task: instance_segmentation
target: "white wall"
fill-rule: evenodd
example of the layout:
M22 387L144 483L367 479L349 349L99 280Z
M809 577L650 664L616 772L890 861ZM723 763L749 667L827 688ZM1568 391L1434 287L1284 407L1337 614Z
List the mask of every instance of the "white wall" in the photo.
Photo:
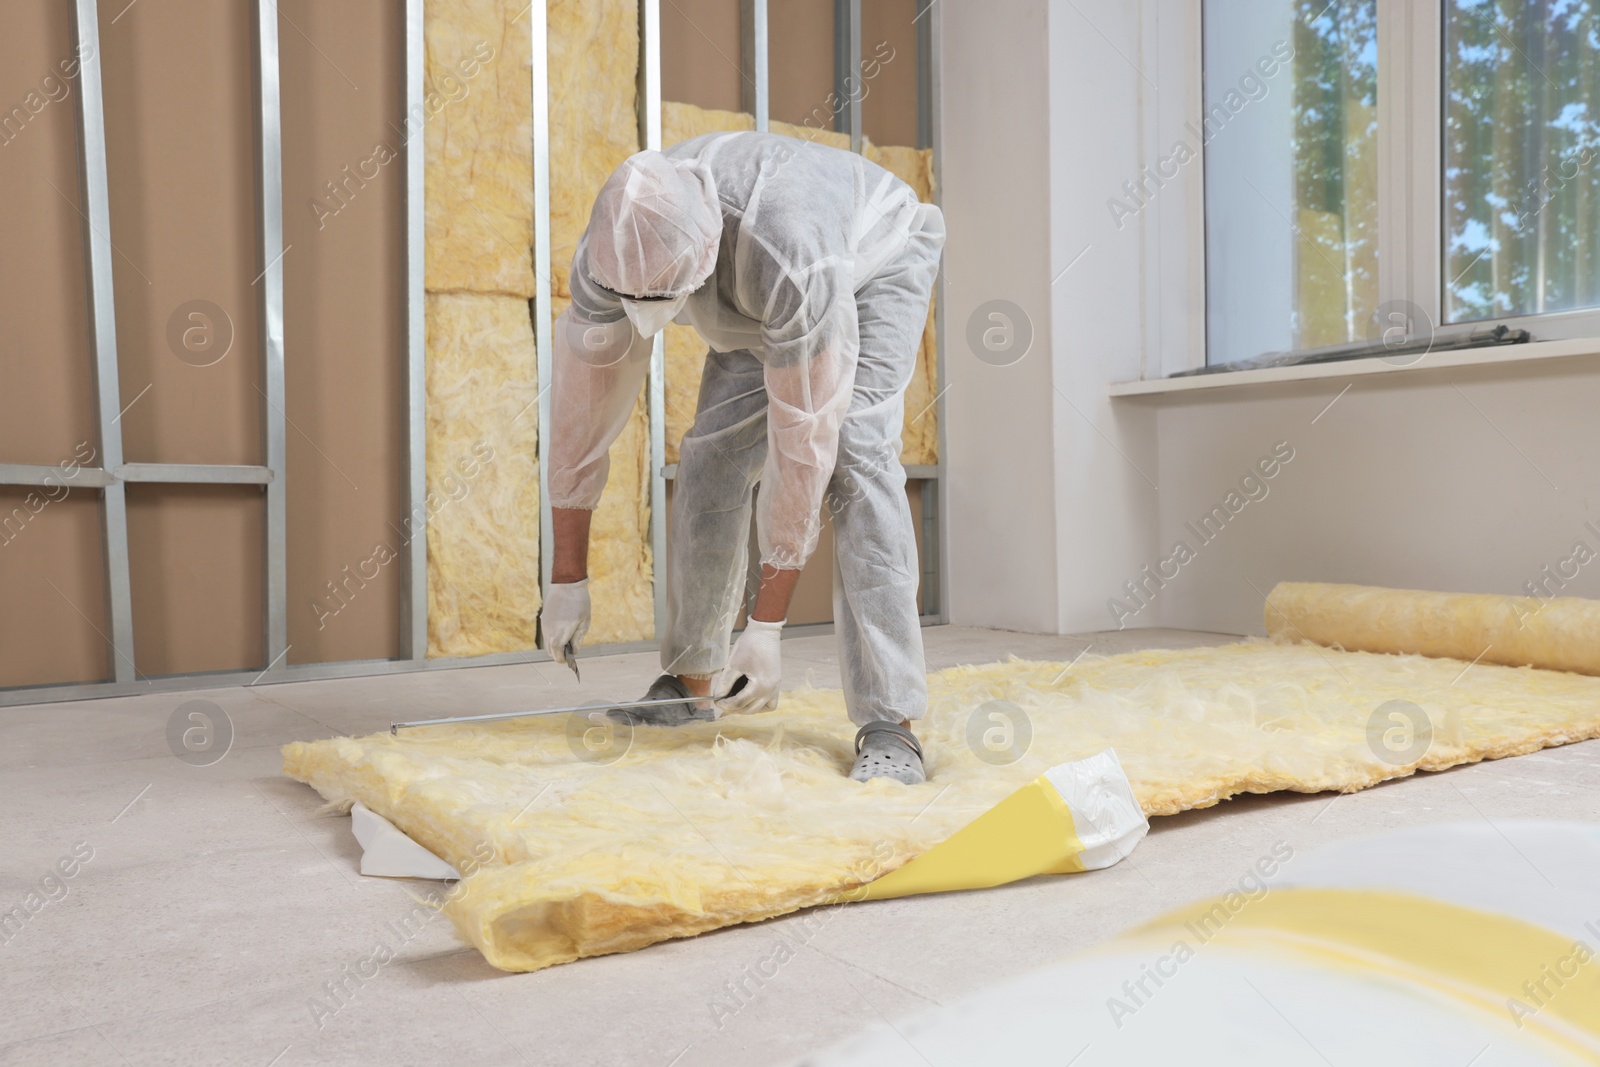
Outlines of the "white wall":
M941 3L943 49L942 200L948 232L945 254L946 447L950 615L960 623L1047 632L1058 628L1053 416L1050 351L1049 146L1045 128L1048 61L1045 0L1000 0L994 3ZM1023 311L1016 328L1032 328L1032 350L1010 366L996 366L979 360L967 344L967 327L980 305L995 298L1010 301Z
M1279 579L1324 580L1513 594L1571 555L1578 540L1600 554L1600 357L1540 369L1478 370L1363 379L1323 414L1345 383L1334 379L1178 400L1107 400L1106 385L1199 363L1203 338L1195 274L1204 250L1197 225L1201 169L1193 164L1118 229L1106 203L1181 135L1152 103L1198 87L1172 33L1196 6L1171 0L1001 0L984 4L948 0L938 6L943 19L943 193L947 226L946 402L951 618L959 623L1048 632L1114 628L1110 600L1138 609L1123 583L1143 580L1155 595L1123 624L1260 633L1262 595ZM966 343L967 321L983 302L999 298L1023 307L1036 332L1031 352L1009 368L982 362ZM1226 495L1280 441L1295 454L1208 544L1185 529ZM1162 585L1144 578L1183 536L1195 555ZM1600 597L1600 558L1581 567L1562 593Z
M1138 376L1142 349L1143 218L1117 229L1105 204L1140 168L1141 28L1137 6L1112 0L1045 3L1041 0L943 4L943 201L947 224L946 398L951 619L958 623L1050 632L1105 628L1104 602L1154 548L1157 466L1154 411L1112 408L1105 389L1109 382ZM968 323L988 300L1005 299L1021 308L1035 331L1032 349L1015 364L999 367L981 359L968 342Z
M1186 534L1183 525L1215 505L1274 441L1289 441L1296 455L1269 483L1265 499L1247 504L1154 599L1155 618L1163 625L1231 632L1263 633L1262 594L1279 580L1319 580L1429 589L1518 594L1547 567L1571 556L1578 540L1600 554L1600 418L1600 356L1558 368L1436 373L1428 378L1359 381L1326 414L1318 415L1346 384L1336 379L1160 408L1158 419L1163 476L1160 527L1163 546ZM1559 593L1600 598L1599 560L1566 568L1577 576Z

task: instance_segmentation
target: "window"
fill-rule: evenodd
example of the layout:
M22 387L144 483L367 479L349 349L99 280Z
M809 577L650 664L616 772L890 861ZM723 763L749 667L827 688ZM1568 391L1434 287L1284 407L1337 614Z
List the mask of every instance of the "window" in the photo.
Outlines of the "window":
M1231 362L1273 352L1315 348L1363 339L1378 300L1377 167L1377 45L1375 0L1278 0L1245 4L1225 0L1205 5L1203 66L1208 306L1208 346L1212 362Z
M1600 2L1557 0L1497 4L1489 0L1446 0L1444 24L1445 128L1444 132L1445 322L1459 322L1600 306L1600 140Z
M1541 339L1600 336L1600 0L1204 0L1201 12L1201 131L1204 144L1206 363L1216 365L1305 350L1480 327L1507 319Z

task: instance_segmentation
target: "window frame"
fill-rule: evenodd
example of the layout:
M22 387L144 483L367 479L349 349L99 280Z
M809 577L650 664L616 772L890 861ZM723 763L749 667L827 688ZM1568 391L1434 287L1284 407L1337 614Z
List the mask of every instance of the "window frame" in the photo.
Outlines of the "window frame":
M1444 82L1445 0L1376 0L1378 35L1378 304L1403 301L1417 307L1432 328L1456 331L1505 325L1530 331L1536 341L1600 338L1600 307L1501 316L1452 325L1443 322L1445 289L1444 150L1446 96ZM1161 249L1180 236L1191 248L1182 271L1153 270L1156 287L1145 366L1148 378L1208 366L1207 336L1205 151L1202 147L1200 165L1192 168L1183 195L1170 197L1158 207L1155 223ZM1203 0L1174 5L1168 0L1143 0L1143 16L1160 54L1170 56L1180 41L1187 62L1166 70L1144 116L1148 129L1169 129L1201 118L1204 110L1202 27Z

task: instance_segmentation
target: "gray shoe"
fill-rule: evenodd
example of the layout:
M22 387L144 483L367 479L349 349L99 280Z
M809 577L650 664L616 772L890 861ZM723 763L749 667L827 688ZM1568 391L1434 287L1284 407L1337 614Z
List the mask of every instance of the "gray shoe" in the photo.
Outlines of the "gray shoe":
M864 782L877 778L891 778L904 784L920 784L926 780L920 744L910 730L890 721L875 721L863 726L856 735L855 744L857 759L849 777L854 781Z
M643 725L676 726L691 722L715 721L716 713L708 698L702 704L700 699L692 696L676 676L664 673L649 688L642 700L653 700L677 697L685 698L680 704L665 704L647 708L613 708L606 713L613 722Z

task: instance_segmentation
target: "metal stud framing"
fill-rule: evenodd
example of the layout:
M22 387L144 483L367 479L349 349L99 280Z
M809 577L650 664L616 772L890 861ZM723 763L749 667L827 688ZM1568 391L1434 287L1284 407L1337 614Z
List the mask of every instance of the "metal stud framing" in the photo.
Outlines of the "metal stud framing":
M97 0L76 0L74 26L76 54L83 58L80 73L80 167L86 226L87 272L99 453L104 469L111 472L122 464L118 367L113 285L113 271L101 67ZM131 683L136 679L127 532L125 487L113 480L102 489L102 503L107 611L112 649L112 679L119 683Z
M263 466L125 463L122 456L110 221L97 0L74 0L74 35L81 56L80 141L90 323L100 468L80 468L75 483L102 492L111 671L107 682L0 689L0 706L126 694L382 674L544 660L544 652L518 652L468 658L427 658L424 137L416 117L422 113L425 67L424 0L405 0L405 59L406 389L408 412L405 457L406 544L401 611L400 659L293 665L287 663L285 378L284 374L282 145L277 14L275 0L254 0L256 96L264 459ZM129 482L261 485L266 499L263 671L234 671L143 679L135 671L125 492ZM552 321L550 270L550 137L547 5L537 1L528 8L532 46L532 94L535 294L533 314L540 389L540 484L548 482ZM924 487L924 622L944 621L945 515L939 493L944 472L944 276L937 282L939 464L907 469ZM674 472L664 465L664 344L657 336L649 379L651 541L655 564L655 623L658 636L665 626L666 481ZM861 0L836 0L835 81L839 128L850 133L853 150L862 150L860 74ZM639 135L645 148L661 148L660 0L640 0ZM746 105L760 130L768 128L769 96L768 0L743 0L741 29ZM918 0L919 131L922 147L933 147L936 182L940 171L937 0ZM0 462L0 485L45 485L58 468ZM542 580L550 580L552 529L548 493L541 493ZM607 646L617 652L657 648L655 641Z
M742 0L740 17L741 61L741 96L743 109L754 117L756 131L768 132L770 104L769 88L768 11L767 0Z
M665 332L656 335L653 341L648 386L650 501L650 530L653 566L653 604L654 632L658 642L664 637L667 621L666 564L665 399ZM637 100L640 142L646 150L660 150L662 146L660 15L659 0L639 0L640 48Z
M552 352L550 204L550 143L547 9L544 0L534 0L528 10L532 47L532 96L534 251L535 295L533 307L539 392L539 455L541 527L540 552L542 589L548 591L552 575L553 516L548 488L551 414Z
M861 0L835 0L834 39L835 44L834 77L835 130L850 134L851 151L862 152L863 135L862 126L861 57L862 53Z
M266 467L275 474L265 486L265 659L267 675L280 670L287 655L287 528L284 336L282 142L279 87L280 83L277 6L274 0L256 0L257 30L256 44L259 225L261 340L264 447Z
M424 0L406 0L405 17L404 131L404 182L406 270L406 371L407 421L404 488L405 518L402 524L404 542L401 578L401 658L414 661L424 660L427 650L426 423L425 164L425 137L423 128L425 71Z

